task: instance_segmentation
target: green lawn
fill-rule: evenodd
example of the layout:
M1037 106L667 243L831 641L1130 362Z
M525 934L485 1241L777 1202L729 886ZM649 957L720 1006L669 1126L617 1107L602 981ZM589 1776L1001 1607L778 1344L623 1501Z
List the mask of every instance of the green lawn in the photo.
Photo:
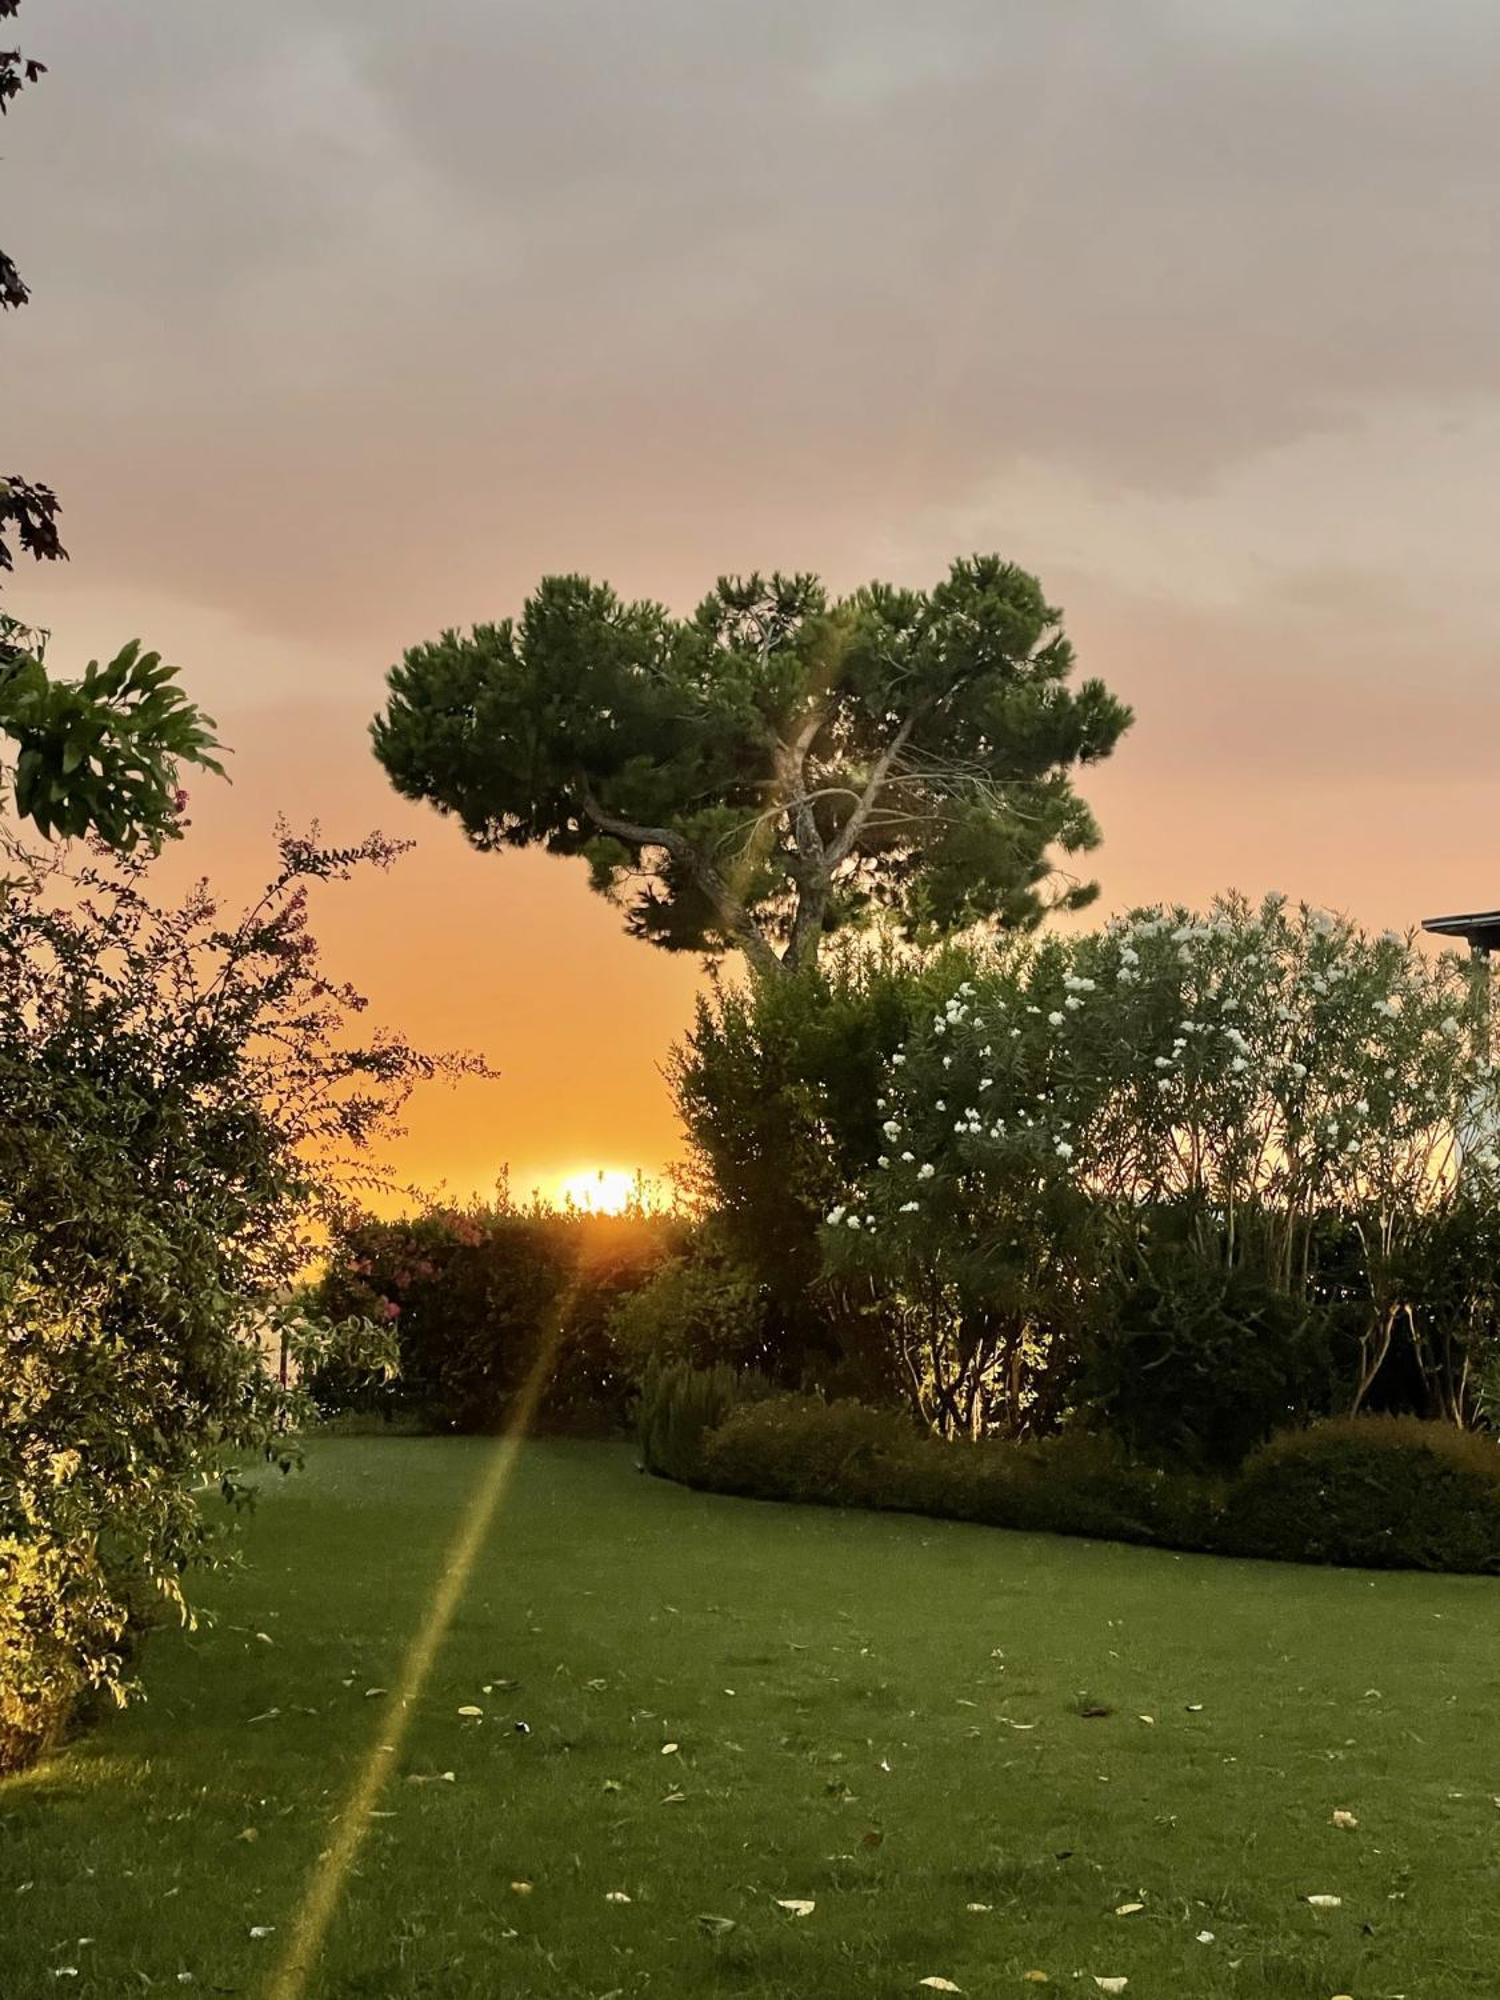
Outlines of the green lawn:
M1127 2000L1237 1996L1429 2000L1500 1993L1500 1584L1233 1563L899 1518L842 1515L702 1497L638 1475L628 1449L545 1444L530 1448L434 1668L309 1995L480 1998L917 1995L936 1976L975 1996L1024 1995L1028 1970L1073 1994L1125 1976ZM388 1735L384 1701L490 1447L476 1441L325 1439L251 1521L244 1572L199 1583L214 1624L157 1638L145 1663L150 1699L0 1792L0 1991L6 2000L177 1991L261 1995L339 1801L370 1744Z

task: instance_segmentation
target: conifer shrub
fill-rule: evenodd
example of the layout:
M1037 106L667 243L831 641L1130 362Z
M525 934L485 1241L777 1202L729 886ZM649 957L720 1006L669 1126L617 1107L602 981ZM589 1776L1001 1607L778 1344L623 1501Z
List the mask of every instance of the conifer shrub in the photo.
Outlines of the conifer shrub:
M679 1362L654 1369L643 1385L637 1404L637 1428L644 1466L648 1471L689 1484L704 1483L703 1449L705 1438L735 1409L774 1394L774 1385L754 1372L723 1365L701 1370Z

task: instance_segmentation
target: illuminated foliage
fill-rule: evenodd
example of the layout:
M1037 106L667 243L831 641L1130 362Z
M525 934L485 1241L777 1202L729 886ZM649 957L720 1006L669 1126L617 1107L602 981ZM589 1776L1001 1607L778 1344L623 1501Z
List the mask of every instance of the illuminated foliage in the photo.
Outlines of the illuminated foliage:
M32 1753L86 1688L124 1695L133 1640L155 1609L184 1607L184 1572L213 1554L221 1532L194 1492L206 1483L240 1500L243 1466L288 1455L288 1437L307 1407L274 1368L283 1340L300 1365L314 1364L335 1336L290 1311L290 1283L310 1258L318 1218L339 1206L415 1080L477 1064L423 1055L395 1037L351 1038L346 1024L360 997L325 977L307 927L306 884L389 862L396 850L378 838L340 852L283 833L278 874L248 914L226 922L203 887L174 909L151 901L146 858L114 858L100 847L77 868L53 859L0 904L0 1637L0 1764ZM389 1335L353 1326L372 1367L390 1364Z

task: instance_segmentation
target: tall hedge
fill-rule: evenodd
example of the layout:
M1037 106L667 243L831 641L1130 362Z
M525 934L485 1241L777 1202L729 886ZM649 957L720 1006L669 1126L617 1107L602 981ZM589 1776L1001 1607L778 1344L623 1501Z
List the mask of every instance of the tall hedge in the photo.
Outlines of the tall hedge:
M400 1375L389 1384L334 1366L313 1377L313 1392L325 1408L411 1413L436 1427L481 1432L503 1428L523 1391L534 1392L533 1423L555 1430L589 1433L619 1429L625 1422L637 1379L614 1334L615 1309L655 1273L680 1239L680 1226L673 1219L636 1213L613 1216L516 1208L503 1199L494 1206L443 1207L406 1219L351 1216L336 1233L314 1300L318 1312L335 1316L358 1314L394 1328L400 1357Z

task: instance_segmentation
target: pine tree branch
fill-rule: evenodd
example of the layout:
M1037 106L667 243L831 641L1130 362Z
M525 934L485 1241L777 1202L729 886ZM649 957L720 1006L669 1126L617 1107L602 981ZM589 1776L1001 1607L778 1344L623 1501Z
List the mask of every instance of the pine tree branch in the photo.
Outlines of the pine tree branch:
M902 723L885 749L876 760L864 790L849 818L827 850L829 868L835 868L846 859L863 833L893 767L910 737L918 718L915 710Z
M586 781L579 782L580 803L587 817L601 832L635 848L655 847L664 851L685 870L715 910L727 934L734 939L756 972L776 978L785 968L745 906L716 867L692 843L674 829L643 824L609 812L598 803Z

